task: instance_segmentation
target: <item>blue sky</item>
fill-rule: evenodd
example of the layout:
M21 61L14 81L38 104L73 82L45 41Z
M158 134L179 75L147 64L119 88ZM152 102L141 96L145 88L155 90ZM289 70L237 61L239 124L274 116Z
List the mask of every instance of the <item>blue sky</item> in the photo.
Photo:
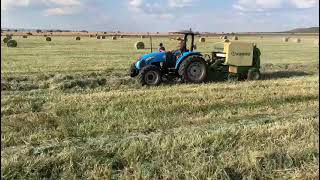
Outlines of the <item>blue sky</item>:
M299 27L319 26L319 0L223 0L218 1L212 0L1 0L1 26L11 28L30 28L53 29L87 30L92 31L108 31L147 32L164 32L191 28L198 31L213 32L243 32L266 31L281 31Z

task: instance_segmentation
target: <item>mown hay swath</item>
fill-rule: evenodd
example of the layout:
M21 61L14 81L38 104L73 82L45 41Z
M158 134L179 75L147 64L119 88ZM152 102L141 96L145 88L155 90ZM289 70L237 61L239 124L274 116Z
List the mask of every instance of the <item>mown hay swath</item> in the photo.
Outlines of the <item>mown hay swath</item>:
M46 41L52 41L51 37L46 37Z
M10 47L17 47L17 41L12 39L11 39L7 42L7 46Z
M203 37L202 36L199 40L199 42L205 42L207 40Z
M138 49L144 49L145 47L144 43L142 42L136 42L135 44L135 48Z

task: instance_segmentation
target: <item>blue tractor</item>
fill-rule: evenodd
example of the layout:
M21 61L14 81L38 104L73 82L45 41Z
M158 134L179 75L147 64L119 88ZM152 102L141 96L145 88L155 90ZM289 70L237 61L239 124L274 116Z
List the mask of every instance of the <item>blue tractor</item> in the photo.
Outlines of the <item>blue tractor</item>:
M131 65L130 70L130 76L134 77L138 76L138 80L141 85L156 86L160 84L164 80L172 80L177 79L184 82L193 83L201 83L205 81L208 75L208 62L204 59L203 55L199 52L194 51L195 47L194 38L198 33L195 33L190 30L186 31L174 32L177 34L183 34L184 36L182 47L181 49L175 51L161 52L156 52L148 54L142 56L135 62ZM187 49L187 44L190 39L190 49Z

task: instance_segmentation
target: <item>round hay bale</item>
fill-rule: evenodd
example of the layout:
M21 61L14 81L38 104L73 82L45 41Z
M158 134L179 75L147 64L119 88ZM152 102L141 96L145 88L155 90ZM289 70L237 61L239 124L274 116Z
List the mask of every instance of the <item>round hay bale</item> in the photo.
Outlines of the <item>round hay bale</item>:
M77 38L76 36L76 40L80 40L82 39L78 36Z
M102 35L101 37L102 39L106 39L106 36Z
M124 38L123 34L122 36L121 34L120 38Z
M238 36L234 36L233 39L234 40L238 40L239 39Z
M101 36L97 36L97 39L101 39Z
M177 37L176 40L181 41L183 39L181 37Z
M27 35L24 35L21 37L26 38L27 38Z
M17 47L17 42L15 40L11 39L7 42L7 46L10 47Z
M283 40L283 42L288 42L289 41L289 37L284 37Z
M46 41L51 41L52 40L51 37L46 37Z
M222 36L222 40L223 38L224 40L228 39L228 36Z
M6 43L12 38L5 37L3 40L4 43Z
M47 37L47 35L44 35L44 37Z
M90 38L94 37L94 35L89 35Z
M117 40L117 37L116 36L112 36L112 40Z
M295 38L293 41L293 42L298 43L302 42L301 41L301 39L299 38Z
M261 36L260 35L260 39L263 39L265 37Z
M229 39L224 39L224 42L230 42Z
M144 39L146 37L143 35L142 34L141 39Z
M202 36L199 40L199 42L205 42L207 40L203 37Z
M144 49L145 47L144 43L142 42L136 42L135 44L135 48L138 49Z

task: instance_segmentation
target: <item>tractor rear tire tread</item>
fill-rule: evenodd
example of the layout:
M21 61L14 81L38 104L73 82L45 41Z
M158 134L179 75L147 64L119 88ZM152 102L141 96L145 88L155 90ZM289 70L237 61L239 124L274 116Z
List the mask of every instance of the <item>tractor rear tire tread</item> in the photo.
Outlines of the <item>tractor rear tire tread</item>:
M202 57L198 56L191 56L182 62L179 68L178 73L182 78L182 82L198 83L202 83L203 82L207 79L208 73L208 66L206 62ZM193 82L188 76L187 69L189 65L193 63L194 62L199 62L204 64L206 69L206 71L204 77L200 80L196 82Z

